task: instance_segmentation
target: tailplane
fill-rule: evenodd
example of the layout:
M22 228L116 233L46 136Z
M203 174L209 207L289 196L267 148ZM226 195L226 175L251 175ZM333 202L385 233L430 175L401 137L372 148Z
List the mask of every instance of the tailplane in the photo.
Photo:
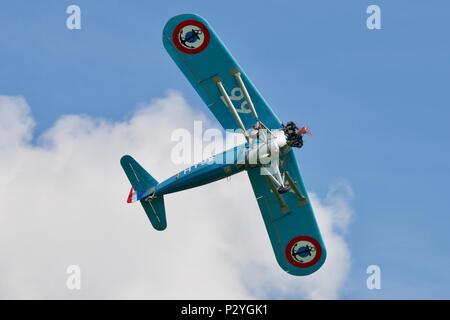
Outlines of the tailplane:
M129 203L140 201L151 223L156 230L164 230L167 226L164 202L163 196L161 195L156 197L154 194L158 182L135 160L130 155L125 155L120 160L122 168L123 168L132 186L127 201Z

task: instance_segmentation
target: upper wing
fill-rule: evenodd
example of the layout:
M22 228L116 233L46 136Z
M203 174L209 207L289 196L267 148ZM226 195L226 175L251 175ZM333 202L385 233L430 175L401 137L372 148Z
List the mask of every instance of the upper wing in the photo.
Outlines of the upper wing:
M276 258L280 266L288 273L301 276L311 274L320 268L326 259L326 251L311 205L304 186L302 180L293 151L291 149L285 156L281 158L281 164L292 179L305 199L300 202L293 192L281 194L279 200L277 191L273 190L267 176L261 175L260 168L255 168L247 171L268 232Z
M183 14L171 18L164 27L163 38L164 45L169 54L225 129L238 129L239 127L229 111L221 94L216 84L217 79L221 80L245 127L249 128L256 121L242 91L239 86L234 75L239 70L242 80L254 105L260 120L270 129L282 127L280 121L248 78L245 73L223 44L207 21L199 16L191 14Z

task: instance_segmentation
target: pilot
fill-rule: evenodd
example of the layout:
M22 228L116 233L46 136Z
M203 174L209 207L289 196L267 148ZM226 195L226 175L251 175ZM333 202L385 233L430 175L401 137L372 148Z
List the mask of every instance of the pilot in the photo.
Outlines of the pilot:
M288 145L292 147L302 148L303 144L303 135L310 133L310 132L309 128L305 127L298 128L295 124L294 122L290 121L283 125L283 129L285 133Z

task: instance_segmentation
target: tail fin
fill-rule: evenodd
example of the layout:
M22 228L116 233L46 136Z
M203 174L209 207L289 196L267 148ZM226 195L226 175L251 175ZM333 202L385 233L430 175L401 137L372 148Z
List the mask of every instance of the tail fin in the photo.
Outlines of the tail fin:
M151 200L146 200L153 192L158 183L142 166L129 155L124 155L120 161L122 166L132 186L127 202L130 203L139 200L143 207L154 228L157 230L164 230L167 226L164 202L163 195L159 196Z

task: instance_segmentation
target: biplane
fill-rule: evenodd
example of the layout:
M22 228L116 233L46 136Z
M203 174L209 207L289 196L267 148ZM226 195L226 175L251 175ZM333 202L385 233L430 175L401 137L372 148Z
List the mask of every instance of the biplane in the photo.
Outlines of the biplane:
M242 171L247 172L269 236L277 262L288 273L299 276L309 275L319 269L326 259L326 250L314 214L310 201L301 177L293 149L299 146L298 140L305 131L300 130L288 133L287 126L282 123L249 79L244 71L227 49L208 22L200 16L192 14L183 14L171 18L163 29L163 46L225 130L235 129L242 133L246 139L244 143L202 161L160 183L151 176L138 162L128 155L121 157L121 164L132 186L127 202L140 201L151 223L156 230L164 230L167 226L164 202L164 195L207 184L230 176Z

